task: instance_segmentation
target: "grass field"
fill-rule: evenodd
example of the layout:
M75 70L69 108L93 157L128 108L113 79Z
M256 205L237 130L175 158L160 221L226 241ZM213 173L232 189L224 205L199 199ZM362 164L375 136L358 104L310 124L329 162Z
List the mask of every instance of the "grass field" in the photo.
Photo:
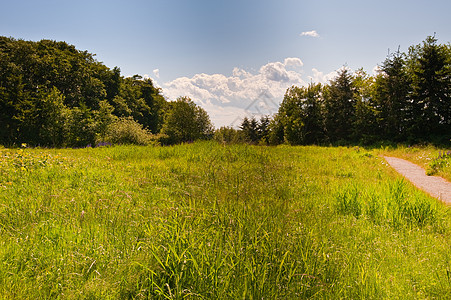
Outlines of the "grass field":
M358 148L226 146L205 142L171 147L149 147L125 146L79 149L0 149L0 296L12 299L109 299L145 298L178 299L274 299L325 298L380 299L451 298L451 209L419 191L392 170L378 155L382 153L408 153L403 150L366 150ZM441 168L439 172L448 173L447 168Z

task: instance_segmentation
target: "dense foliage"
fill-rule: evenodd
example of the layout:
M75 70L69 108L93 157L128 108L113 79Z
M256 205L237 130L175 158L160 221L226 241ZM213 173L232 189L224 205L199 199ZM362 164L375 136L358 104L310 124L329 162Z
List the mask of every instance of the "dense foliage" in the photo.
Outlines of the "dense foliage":
M189 97L180 97L175 101L168 104L170 108L165 117L165 122L162 131L163 134L167 136L167 143L171 144L185 142L191 142L200 139L209 139L213 134L213 128L208 115L205 110L196 105Z
M382 141L416 143L421 142L431 142L441 144L449 144L451 136L451 46L438 44L435 37L428 37L422 44L410 47L408 53L397 52L389 55L382 64L377 75L371 77L362 70L353 73L347 68L340 69L337 76L326 85L312 84L306 87L293 86L287 90L278 112L271 120L269 139L272 144L287 143L294 145L311 144L352 144L359 143L368 144ZM250 124L256 120L243 120L242 129L247 128L247 136L256 136L259 130L255 128L249 132Z
M146 143L162 130L166 114L170 114L173 106L165 100L159 88L155 87L151 79L147 79L137 75L126 78L120 75L120 69L116 67L112 69L95 60L93 54L79 50L65 42L58 42L47 40L36 42L17 40L0 36L0 144L11 145L25 143L44 146L67 146L78 147L106 142ZM208 116L201 121L211 125ZM207 114L202 109L193 104L197 110Z

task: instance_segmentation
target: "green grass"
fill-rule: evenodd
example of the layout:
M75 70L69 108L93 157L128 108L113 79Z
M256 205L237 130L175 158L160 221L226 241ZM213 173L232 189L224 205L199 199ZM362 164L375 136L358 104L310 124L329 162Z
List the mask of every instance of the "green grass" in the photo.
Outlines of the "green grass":
M40 149L0 150L0 296L11 299L130 299L249 299L350 298L354 299L451 298L451 217L449 208L418 190L388 167L377 151L371 152L356 148L226 146L205 142L171 147L124 146L90 149Z

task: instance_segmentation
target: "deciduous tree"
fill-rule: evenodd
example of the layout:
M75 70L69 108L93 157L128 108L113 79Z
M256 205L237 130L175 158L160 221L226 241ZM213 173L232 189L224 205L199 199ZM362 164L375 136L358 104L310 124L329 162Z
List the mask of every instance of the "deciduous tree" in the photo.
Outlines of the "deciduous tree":
M213 127L206 111L197 105L188 97L179 97L177 100L169 104L168 110L166 115L164 124L162 129L162 133L168 136L167 142L171 144L184 142L188 142L200 139L207 139L212 138L213 132Z

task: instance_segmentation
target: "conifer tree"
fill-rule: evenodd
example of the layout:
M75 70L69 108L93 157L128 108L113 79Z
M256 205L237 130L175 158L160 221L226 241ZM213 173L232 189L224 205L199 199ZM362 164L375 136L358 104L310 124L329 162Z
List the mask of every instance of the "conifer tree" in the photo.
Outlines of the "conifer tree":
M328 138L333 142L340 141L352 141L353 127L355 120L356 90L353 82L353 78L350 72L347 68L343 68L338 72L338 76L332 80L326 90L325 97L325 121Z
M406 69L405 55L399 51L388 56L381 66L381 71L376 78L374 90L374 103L380 134L383 139L400 141L406 138L408 126L409 110L409 99L411 92L411 82Z
M412 84L413 88L412 101L412 112L411 119L413 134L422 140L428 140L432 137L450 133L451 127L451 117L450 113L451 101L451 69L449 52L449 48L443 45L438 45L435 37L430 36L419 46L410 48L410 58L414 61L411 63L412 69Z

